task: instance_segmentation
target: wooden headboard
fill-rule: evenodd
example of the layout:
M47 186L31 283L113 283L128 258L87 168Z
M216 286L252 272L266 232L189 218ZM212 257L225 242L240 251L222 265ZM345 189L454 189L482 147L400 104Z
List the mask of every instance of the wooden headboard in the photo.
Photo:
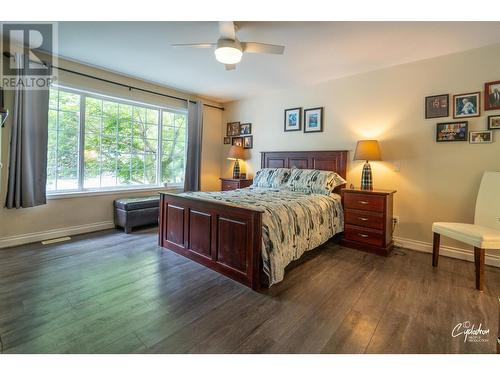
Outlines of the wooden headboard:
M344 150L339 151L283 151L261 152L261 168L285 168L314 169L332 171L337 173L346 180L347 160L348 151Z

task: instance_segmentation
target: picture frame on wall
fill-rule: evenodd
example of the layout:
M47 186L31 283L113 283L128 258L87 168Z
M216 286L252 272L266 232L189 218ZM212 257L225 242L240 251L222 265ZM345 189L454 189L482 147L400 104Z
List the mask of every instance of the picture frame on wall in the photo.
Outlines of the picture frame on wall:
M229 122L231 123L227 123L227 131L226 135L229 136L238 136L240 133L240 122Z
M321 132L323 131L323 107L318 107L316 108L304 109L304 133Z
M491 115L493 116L488 116L487 123L487 128L490 130L500 130L500 115Z
M224 137L223 142L225 144L229 144L227 145L231 144L231 137Z
M301 130L302 120L302 109L303 108L300 107L296 108L284 109L284 130L285 132L292 131L299 131Z
M438 123L436 127L436 142L445 142L468 141L468 121L463 121L461 122L452 122Z
M233 137L232 139L232 143L230 143L234 146L244 147L243 146L243 138L241 137Z
M493 141L493 132L489 130L483 130L479 131L470 131L469 134L469 143L473 144L477 144L492 143Z
M243 141L242 140L243 148L246 149L252 149L253 147L253 136L249 135L251 136L244 136L242 137Z
M454 95L453 100L453 116L455 119L460 118L480 117L480 111L481 105L480 100L481 92L473 92L464 94Z
M252 129L252 124L250 123L243 123L245 124L240 124L240 129L239 134L242 135L248 135L252 133L251 127Z
M485 91L484 108L486 111L493 110L500 110L500 80L498 81L489 82L485 83L485 86L484 93Z
M425 118L428 119L444 117L449 117L449 94L442 94L440 95L429 96L425 98Z

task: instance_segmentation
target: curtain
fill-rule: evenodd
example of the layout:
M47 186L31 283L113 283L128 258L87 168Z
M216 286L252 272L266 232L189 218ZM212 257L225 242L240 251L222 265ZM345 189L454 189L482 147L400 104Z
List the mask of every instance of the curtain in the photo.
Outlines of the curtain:
M201 162L202 144L203 120L203 104L200 99L195 103L188 102L188 126L187 130L188 132L187 151L184 186L184 191L200 191L200 185Z
M6 208L17 208L30 207L45 204L46 200L47 157L48 123L49 90L31 89L26 90L21 85L14 90L14 98L9 161L8 179L6 204ZM15 60L18 67L22 66L22 56L16 54Z

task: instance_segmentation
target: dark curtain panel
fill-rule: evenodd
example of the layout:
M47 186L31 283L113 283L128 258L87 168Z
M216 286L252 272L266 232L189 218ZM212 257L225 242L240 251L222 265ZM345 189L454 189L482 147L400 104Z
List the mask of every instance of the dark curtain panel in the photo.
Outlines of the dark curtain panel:
M200 191L200 186L201 158L202 146L203 118L203 104L199 99L196 104L188 102L188 129L187 154L184 187L184 191Z
M8 185L6 208L17 208L30 207L45 204L46 200L47 154L49 90L26 90L22 88L17 88L14 93L14 98L10 148L9 156ZM16 54L16 62L21 61L20 57Z

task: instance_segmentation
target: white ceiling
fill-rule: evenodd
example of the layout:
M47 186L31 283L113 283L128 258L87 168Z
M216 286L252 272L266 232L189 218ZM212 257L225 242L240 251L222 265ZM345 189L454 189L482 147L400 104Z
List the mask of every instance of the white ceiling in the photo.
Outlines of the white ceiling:
M293 86L312 84L340 77L475 48L500 42L500 22L239 22L238 38L243 41L254 41L286 45L284 56L275 55L245 54L235 71L226 71L223 65L216 61L212 49L171 48L170 43L215 42L218 38L217 22L60 22L59 27L59 52L60 56L196 94L222 102L253 96L265 91L283 89Z

